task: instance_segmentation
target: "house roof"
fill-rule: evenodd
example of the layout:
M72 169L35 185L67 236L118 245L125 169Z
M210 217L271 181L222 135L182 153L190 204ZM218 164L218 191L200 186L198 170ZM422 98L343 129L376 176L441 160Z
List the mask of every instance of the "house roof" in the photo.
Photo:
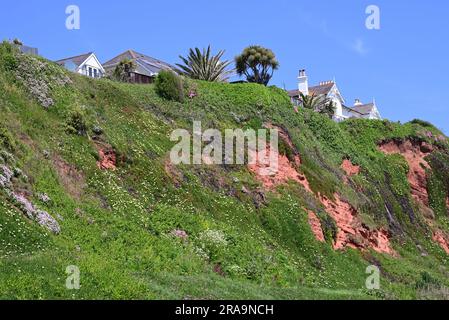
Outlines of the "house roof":
M348 111L359 115L362 116L366 114L359 111L354 109L355 108L348 107L344 105L342 107Z
M136 72L149 76L153 76L158 73L162 70L174 70L175 67L167 63L149 56L137 52L133 50L128 50L117 56L103 64L103 68L111 68L116 66L122 61L126 59L134 61L137 65Z
M67 62L72 62L77 66L79 66L83 64L93 53L94 52L90 52L88 53L72 57L59 60L55 61L58 64L63 65Z
M300 91L296 89L297 90L291 90L287 91L288 95L291 97L298 97L300 95Z
M319 85L311 87L309 87L309 94L312 95L318 96L322 95L326 95L331 91L335 84L332 80L328 82L322 83ZM291 90L287 92L290 97L296 97L300 96L300 91L298 90Z
M370 114L375 108L375 104L373 103L367 103L369 104L358 105L353 107L353 111L354 110L360 113L365 114Z
M335 83L333 82L326 82L328 83L324 83L317 86L310 87L308 92L316 96L325 95L327 95L331 90L334 87Z

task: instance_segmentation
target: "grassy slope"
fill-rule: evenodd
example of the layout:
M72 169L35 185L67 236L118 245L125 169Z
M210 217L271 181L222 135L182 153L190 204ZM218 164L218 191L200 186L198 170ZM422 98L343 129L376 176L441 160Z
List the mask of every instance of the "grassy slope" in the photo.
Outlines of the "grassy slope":
M33 201L54 215L60 214L62 233L55 237L21 215L0 190L0 298L130 298L134 299L177 298L273 298L277 299L322 298L416 298L423 275L442 285L447 285L447 257L441 249L430 241L427 228L410 222L401 205L404 201L412 206L404 162L400 157L386 156L376 150L376 143L383 139L422 136L428 129L438 134L436 129L413 124L402 125L379 121L350 121L339 125L319 115L303 111L295 115L287 97L281 90L254 85L234 85L197 82L198 97L181 104L160 99L152 87L113 83L107 80L93 80L66 73L74 83L57 86L55 78L67 76L59 67L46 64L32 76L50 84L50 93L56 104L46 110L30 96L24 85L14 77L18 62L26 60L25 65L38 64L35 59L11 54L2 46L0 52L0 133L0 148L15 156L8 164L19 168L28 176L28 181L15 181L16 187L29 193ZM192 120L201 120L204 127L227 128L247 127L258 128L269 121L287 128L303 159L302 168L314 190L330 196L337 191L359 209L365 222L374 225L387 225L383 208L388 201L408 234L395 240L395 248L403 257L396 259L371 252L362 254L356 251L334 252L329 245L315 242L303 208L314 208L323 220L328 218L322 207L296 184L290 184L267 196L267 203L257 208L251 196L241 191L243 186L253 191L259 185L244 167L180 167L180 182L176 185L165 171L165 161L173 143L168 139L172 130L181 127L191 129ZM66 123L72 110L82 110L90 130L95 124L104 130L101 139L114 147L120 158L118 171L99 171L96 165L97 151L91 138L68 133ZM365 290L365 269L373 260L383 265L382 290L374 294ZM443 172L434 175L434 202L440 225L448 224L441 202L447 192ZM348 156L364 168L363 174L354 178L354 188L342 184L341 160ZM76 264L81 270L81 291L70 291L65 288L65 268ZM55 164L63 162L79 172L81 179L58 174ZM187 243L168 236L174 229L183 229L190 235ZM37 194L46 192L52 200L50 204L38 203ZM428 257L422 257L414 244L419 242L429 253ZM212 271L218 264L227 277L222 277ZM364 186L365 193L355 192L357 186ZM75 192L84 185L83 193Z

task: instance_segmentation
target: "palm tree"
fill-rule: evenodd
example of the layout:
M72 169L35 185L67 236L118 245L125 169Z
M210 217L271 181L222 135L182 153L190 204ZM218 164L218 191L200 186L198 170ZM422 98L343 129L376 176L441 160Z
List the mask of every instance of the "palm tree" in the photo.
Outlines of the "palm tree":
M331 118L334 116L336 107L334 102L330 99L326 97L320 96L315 96L314 94L310 95L305 95L301 92L300 95L301 104L304 108L312 110L321 114L324 114Z
M336 107L335 103L331 100L327 98L326 98L324 102L320 105L318 112L321 114L327 115L331 120L334 117L336 109Z
M179 68L177 72L193 79L203 80L212 82L225 81L230 77L233 71L227 69L231 62L229 61L220 61L225 52L224 50L219 51L215 56L211 55L210 44L207 49L200 50L199 48L191 49L187 57L180 56L180 58L184 64L176 64Z
M136 65L133 60L125 59L121 61L120 62L113 71L112 78L118 81L125 82L130 82L130 73L133 72L136 67Z
M316 111L317 107L319 103L319 100L314 94L310 95L306 95L301 92L300 91L300 95L301 107L315 111Z

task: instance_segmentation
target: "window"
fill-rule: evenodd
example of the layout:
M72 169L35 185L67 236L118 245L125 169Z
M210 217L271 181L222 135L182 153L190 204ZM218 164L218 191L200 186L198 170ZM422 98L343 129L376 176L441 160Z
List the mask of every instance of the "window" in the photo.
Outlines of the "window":
M93 77L93 70L90 66L88 69L89 74L88 72L89 77Z
M94 69L94 78L98 78L98 70L96 69Z

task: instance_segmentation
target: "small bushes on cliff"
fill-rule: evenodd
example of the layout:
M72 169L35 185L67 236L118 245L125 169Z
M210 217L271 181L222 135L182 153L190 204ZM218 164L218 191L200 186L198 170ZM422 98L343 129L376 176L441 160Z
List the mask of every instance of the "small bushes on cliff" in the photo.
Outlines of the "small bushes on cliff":
M169 100L181 102L185 101L184 100L184 90L183 81L181 77L177 76L174 72L168 71L161 71L157 77L155 81L155 89L158 95L163 98Z
M435 212L439 217L446 218L447 216L448 210L446 202L449 197L449 164L448 166L449 157L447 154L439 152L431 154L428 158L428 160L432 168L432 173L428 179L427 190L428 188L430 206Z
M17 57L16 59L17 48L5 41L4 42L0 44L0 68L1 68L7 71L11 71L17 68L18 64Z
M429 122L423 120L417 119L415 119L410 122L410 123L415 124L417 124L423 127L428 128L434 128L434 126Z
M6 71L14 76L15 80L21 83L30 96L38 101L44 108L48 108L54 105L52 94L53 89L71 83L71 79L67 75L63 68L55 64L49 63L42 58L20 53L16 47L6 42L0 43L0 68Z
M14 140L12 136L9 132L8 129L1 124L0 125L0 148L3 147L4 147L10 151L13 151L15 148L15 144Z
M72 134L76 134L81 136L85 136L87 133L87 126L85 113L81 110L80 109L76 109L72 111L71 111L68 116L66 122L66 129L68 133Z

